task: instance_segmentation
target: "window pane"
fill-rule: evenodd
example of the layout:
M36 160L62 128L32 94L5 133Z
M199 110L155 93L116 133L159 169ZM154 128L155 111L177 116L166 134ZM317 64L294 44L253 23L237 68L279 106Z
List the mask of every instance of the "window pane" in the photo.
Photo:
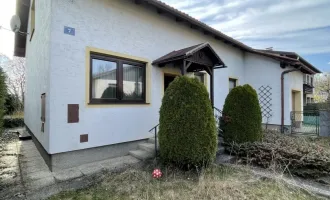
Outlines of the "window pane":
M237 80L233 79L229 79L229 91L231 91L235 86L236 88L236 84Z
M195 78L197 78L200 82L204 83L204 74L202 73L195 73L194 76L195 74Z
M123 64L123 99L128 100L142 100L143 98L143 68L136 66L127 64Z
M92 59L92 98L95 98L100 99L98 98L107 99L114 99L118 96L116 94L117 88L117 63L115 62L100 60L96 59Z

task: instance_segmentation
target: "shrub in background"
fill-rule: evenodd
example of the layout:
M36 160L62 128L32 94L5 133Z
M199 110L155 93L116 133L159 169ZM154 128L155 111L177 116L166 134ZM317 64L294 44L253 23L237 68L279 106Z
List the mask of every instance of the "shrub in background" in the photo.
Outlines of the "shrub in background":
M19 110L20 108L20 102L19 98L14 95L10 94L7 94L5 100L5 115L12 115L14 112Z
M11 128L24 127L24 116L5 116L3 120L3 127L6 128Z
M6 76L2 68L0 66L0 136L3 128L3 117L5 113L5 108L4 103L5 105L5 99L7 95L6 78Z
M258 141L262 139L262 120L261 109L259 103L258 96L255 90L249 85L242 85L244 86L239 86L232 89L226 98L223 110L223 114L221 126L224 132L224 141L228 143L235 142L240 143L245 142L249 142Z
M196 79L181 76L176 78L169 86L165 92L160 110L160 125L159 134L160 156L163 161L173 163L181 167L193 167L206 166L214 160L217 149L217 139L216 126L212 107L206 87Z

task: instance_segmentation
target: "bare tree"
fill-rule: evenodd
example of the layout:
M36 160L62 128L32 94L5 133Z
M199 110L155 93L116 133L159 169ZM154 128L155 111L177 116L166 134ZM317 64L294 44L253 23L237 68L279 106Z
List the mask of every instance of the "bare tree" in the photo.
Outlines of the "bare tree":
M22 109L24 105L25 84L26 81L25 76L25 58L17 57L13 57L13 59L10 59L4 55L0 55L0 57L2 57L1 67L4 69L7 75L7 80L8 92L13 95L19 99L20 99L20 108L18 109Z
M324 73L322 74L316 75L314 79L315 92L314 93L314 98L316 102L324 102L328 100L330 100L330 73Z

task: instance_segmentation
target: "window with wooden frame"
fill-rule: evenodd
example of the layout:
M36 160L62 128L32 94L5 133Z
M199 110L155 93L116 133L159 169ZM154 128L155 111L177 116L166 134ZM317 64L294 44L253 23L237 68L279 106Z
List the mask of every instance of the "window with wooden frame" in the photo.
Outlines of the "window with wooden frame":
M230 92L233 88L237 87L238 83L237 84L238 80L233 78L229 78L229 90Z
M196 78L201 82L204 84L205 84L205 73L199 72L195 72L194 74L195 78Z
M104 104L127 103L146 103L146 64L137 61L105 55L94 53L90 53L90 104Z
M32 0L31 8L30 13L30 41L31 41L34 34L35 28L35 0Z

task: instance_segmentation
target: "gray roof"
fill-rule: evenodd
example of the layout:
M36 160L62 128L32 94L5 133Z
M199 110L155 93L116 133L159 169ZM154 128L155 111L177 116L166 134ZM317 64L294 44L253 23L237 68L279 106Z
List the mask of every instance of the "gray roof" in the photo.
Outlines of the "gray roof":
M170 61L174 61L176 60L183 59L192 55L202 49L207 48L212 51L212 56L214 57L216 61L216 65L224 65L223 61L220 58L208 43L203 43L201 44L195 45L185 48L178 50L173 51L155 60L152 64L159 64L166 63Z

